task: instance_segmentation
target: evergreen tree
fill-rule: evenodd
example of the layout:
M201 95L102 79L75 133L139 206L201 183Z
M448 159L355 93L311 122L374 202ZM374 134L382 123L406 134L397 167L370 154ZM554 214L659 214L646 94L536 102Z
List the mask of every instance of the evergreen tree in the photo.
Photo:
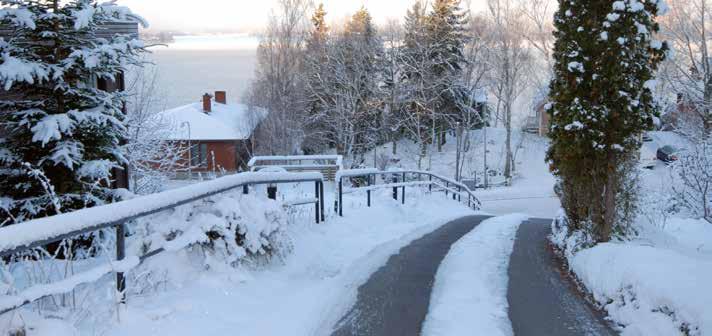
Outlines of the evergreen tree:
M400 118L408 137L420 144L420 154L418 162L418 168L422 168L422 161L427 154L428 145L432 143L431 129L433 122L434 111L432 107L432 96L430 88L431 81L429 75L430 61L427 56L430 46L427 36L426 20L427 16L426 9L422 2L417 0L407 12L404 22L405 34L404 38L401 64L402 72L402 83L404 94L404 108Z
M635 165L631 164L637 157L642 132L652 127L658 109L653 99L654 73L665 54L668 45L653 39L659 28L654 18L665 10L663 1L641 1L635 0L611 1L561 0L555 18L555 75L551 85L549 112L551 119L550 136L552 141L548 156L554 172L561 180L562 202L570 227L570 231L583 230L598 241L608 241L616 229L625 226L632 193L628 192Z
M427 147L435 139L441 146L444 142L445 131L458 121L464 119L462 114L474 112L471 96L463 82L465 66L467 62L464 52L465 45L468 41L467 26L467 14L460 7L459 0L436 0L432 6L432 10L428 13L420 0L416 2L406 15L405 22L406 35L404 40L403 63L407 99L409 127L411 135L417 137L421 145L421 159L426 155Z
M344 50L348 56L347 70L351 79L351 87L342 87L347 90L352 90L356 98L354 107L355 115L354 154L362 155L368 150L376 146L380 137L383 108L381 87L380 87L384 56L383 43L373 23L370 13L363 7L354 14L346 26L343 41Z
M327 143L339 153L354 158L356 165L363 161L363 154L375 144L379 137L382 115L382 103L380 87L383 57L383 44L367 10L362 8L349 19L342 32L329 35L321 50L307 50L307 61L310 65L307 70L308 85L307 89L311 106L309 124L316 134L317 143ZM315 40L319 30L316 26L311 39ZM318 10L314 22L319 22L319 12ZM311 47L318 43L310 43Z
M326 13L323 4L319 4L311 19L313 26L306 43L306 49L304 53L303 74L305 78L306 116L306 124L308 128L302 147L306 153L316 153L323 152L326 148L325 143L331 142L324 138L326 126L322 119L328 112L328 107L332 99L329 95L329 80L328 68L329 28L326 22Z
M144 50L141 43L126 36L117 36L110 40L98 38L96 34L102 24L138 19L125 8L111 3L100 4L92 0L74 0L65 2L57 0L10 0L1 2L0 23L14 32L5 40L0 37L0 83L4 90L0 95L0 135L0 211L5 211L10 219L1 225L97 205L110 201L115 196L112 190L112 170L120 167L125 161L118 146L124 140L123 111L124 94L107 92L96 89L96 81L112 81L131 64L140 64L136 56Z

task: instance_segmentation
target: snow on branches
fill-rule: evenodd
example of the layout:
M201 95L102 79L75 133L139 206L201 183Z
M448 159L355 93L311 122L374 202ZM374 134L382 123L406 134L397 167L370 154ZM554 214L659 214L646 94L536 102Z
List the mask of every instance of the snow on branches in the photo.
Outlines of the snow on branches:
M599 241L608 241L615 230L626 224L633 200L635 185L635 162L641 142L640 137L643 132L652 128L658 115L658 107L653 95L655 73L668 50L667 44L654 39L659 30L659 24L655 21L656 15L666 11L664 1L619 0L611 3L576 0L559 1L560 8L555 17L556 41L554 50L555 72L550 94L551 137L552 143L548 155L555 173L560 177L563 191L562 200L572 231L585 229Z
M123 79L123 72L129 65L142 65L139 55L144 52L144 45L132 36L119 34L108 37L103 27L107 24L133 22L144 23L143 19L131 13L126 7L118 6L113 2L99 3L93 0L54 1L4 0L0 12L0 23L12 33L0 38L0 85L3 89L0 102L3 112L0 119L2 139L0 143L0 197L13 202L4 202L3 209L10 214L14 223L37 217L55 214L61 209L72 210L112 201L113 170L125 163L119 147L125 140L124 114L123 109L126 93L114 90L99 90L100 85L109 88Z

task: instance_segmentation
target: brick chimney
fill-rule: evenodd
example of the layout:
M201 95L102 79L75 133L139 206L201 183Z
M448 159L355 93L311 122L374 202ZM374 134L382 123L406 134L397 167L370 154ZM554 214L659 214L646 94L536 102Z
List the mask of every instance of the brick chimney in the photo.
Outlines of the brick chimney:
M203 106L203 112L206 113L211 112L211 102L212 96L207 93L205 93L202 98Z
M226 99L226 91L215 91L215 100L217 103L226 104L227 104Z

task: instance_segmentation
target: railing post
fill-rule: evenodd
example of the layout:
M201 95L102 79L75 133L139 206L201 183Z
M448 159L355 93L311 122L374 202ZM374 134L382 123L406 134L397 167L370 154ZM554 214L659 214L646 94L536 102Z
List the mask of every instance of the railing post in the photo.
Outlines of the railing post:
M320 196L319 181L315 181L315 196L317 200L315 204L315 221L317 224L320 223L320 212L319 214L320 208L320 199L319 201Z
M246 183L244 186L243 184L243 194L247 195L248 193L249 195L249 187Z
M448 195L449 183L448 181L444 181L446 182L445 194L446 198Z
M397 187L393 187L393 198L394 200L398 200L398 189ZM398 177L394 174L392 178L393 183L397 183Z
M339 216L343 217L343 177L339 177L338 188L338 206Z
M429 183L430 181L429 188L429 192L432 192L432 175L428 175L429 177Z
M453 192L452 198L454 199L452 200L457 200L457 196L459 195L455 195L457 194ZM460 190L460 189L459 185L458 188L458 194Z
M115 227L116 239L116 258L119 262L125 259L125 235L124 222ZM123 272L116 272L116 280L117 292L119 296L119 303L123 304L126 303L126 280Z
M320 203L320 208L321 222L325 221L325 206L324 189L324 185L323 181L319 181Z
M277 198L277 186L275 185L269 185L267 188L268 197L269 199L276 200Z
M371 191L369 188L367 191L367 206L370 207L371 207ZM368 175L368 187L371 187L372 185L373 175Z
M402 191L401 196L402 204L405 204L405 190L406 186L405 185L402 186ZM405 171L402 175L402 179L404 184L407 182L406 181L406 174Z

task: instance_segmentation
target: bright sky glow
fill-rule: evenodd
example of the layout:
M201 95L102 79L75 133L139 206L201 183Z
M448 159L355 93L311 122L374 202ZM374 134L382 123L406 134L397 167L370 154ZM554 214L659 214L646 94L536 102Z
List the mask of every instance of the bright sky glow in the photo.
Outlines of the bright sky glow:
M118 0L119 3L128 6L135 12L146 18L151 24L151 28L159 30L170 30L191 31L214 30L233 31L258 29L264 26L272 8L276 7L277 0L202 0L198 1L178 0ZM405 14L407 9L413 4L414 0L323 0L331 20L340 19L354 12L362 6L369 9L377 23L383 23L392 18L401 19Z

